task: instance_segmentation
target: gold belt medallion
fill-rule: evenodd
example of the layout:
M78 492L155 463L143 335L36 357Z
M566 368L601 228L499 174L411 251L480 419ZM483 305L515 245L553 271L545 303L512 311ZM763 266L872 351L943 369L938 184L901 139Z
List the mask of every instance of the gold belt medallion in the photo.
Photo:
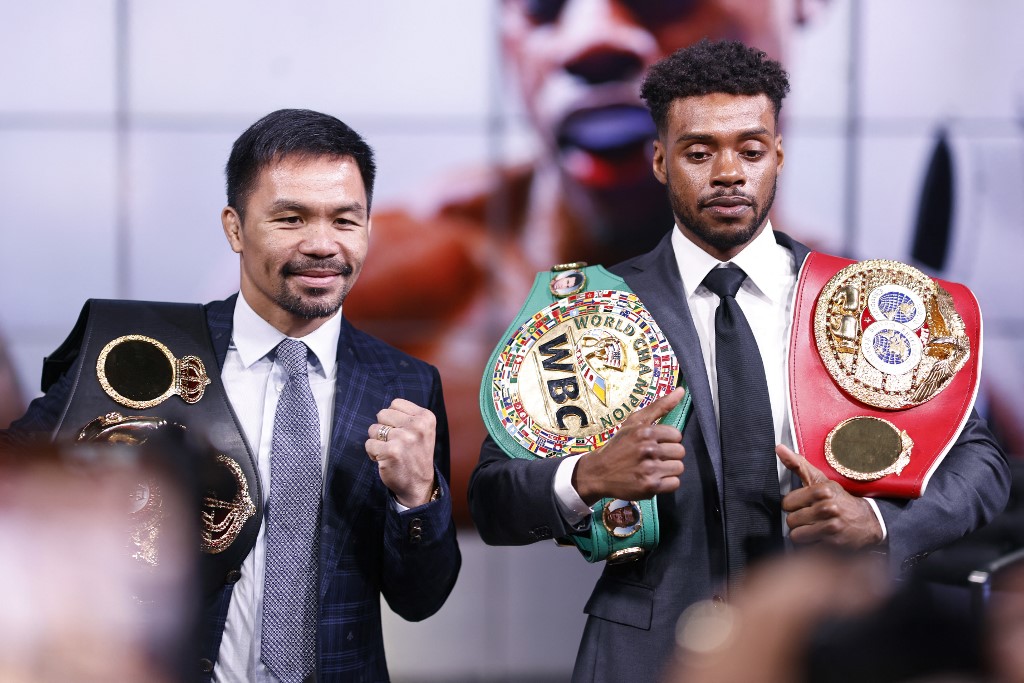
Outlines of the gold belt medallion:
M130 505L129 516L131 558L153 567L158 566L160 558L158 552L160 532L164 521L163 496L157 481L147 478L137 482L133 490L127 493ZM121 444L134 446L143 445L154 432L167 426L167 420L150 416L124 416L115 411L94 419L81 429L76 439L80 442Z
M195 356L186 356L178 360L165 345L157 340L143 335L126 335L116 338L105 345L98 356L96 369L99 382L105 393L120 405L135 409L146 409L158 405L173 395L179 395L186 403L193 404L200 400L211 381L201 360Z
M204 496L201 505L200 551L210 554L222 553L236 540L245 524L255 514L256 509L242 469L234 460L219 452L215 458L216 468L209 470L216 480ZM160 564L157 550L161 527L164 521L163 498L156 481L147 480L138 483L135 489L129 493L132 553L133 558L152 566ZM115 411L96 418L82 428L76 441L122 444L137 446L144 444L155 431L172 427L184 430L185 427L154 416L125 416Z
M679 366L667 339L635 294L614 290L599 290L570 295L542 309L512 333L502 349L492 374L492 399L503 428L523 447L540 457L559 456L590 452L607 441L631 412L645 406L678 385Z
M210 491L202 498L201 525L201 551L210 554L216 554L224 551L235 541L245 524L256 512L244 474L241 468L234 460L223 454L218 454L216 458L217 465L228 473L233 486L234 494L229 500Z
M970 344L962 318L957 312L951 295L931 278L912 266L889 260L869 260L853 264L843 269L830 279L819 296L814 313L814 333L818 352L831 377L843 391L860 402L879 409L900 410L922 404L942 391L970 358Z
M889 421L880 418L865 416L856 416L842 422L832 429L825 441L825 456L828 463L842 475L858 481L874 481L890 474L900 474L905 466L909 464L913 442L906 431L902 431Z

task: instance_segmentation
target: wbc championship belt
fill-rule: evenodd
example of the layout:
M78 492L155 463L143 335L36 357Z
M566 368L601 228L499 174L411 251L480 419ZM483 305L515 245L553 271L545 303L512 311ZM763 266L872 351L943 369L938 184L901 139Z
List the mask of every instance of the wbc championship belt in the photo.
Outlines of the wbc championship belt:
M931 278L912 266L889 260L852 261L812 252L801 269L794 306L789 369L791 405L797 448L808 460L850 492L862 496L917 498L923 493L931 476L955 441L971 413L979 386L982 351L982 320L977 301L967 286Z
M586 454L606 443L633 411L643 408L681 384L678 360L651 314L623 280L600 267L571 262L537 274L527 300L490 357L481 383L480 404L484 422L493 440L512 458L534 459ZM588 561L622 562L637 559L657 546L659 530L656 499L631 501L605 498L594 505L590 530L569 537ZM682 428L690 408L689 394L661 422Z

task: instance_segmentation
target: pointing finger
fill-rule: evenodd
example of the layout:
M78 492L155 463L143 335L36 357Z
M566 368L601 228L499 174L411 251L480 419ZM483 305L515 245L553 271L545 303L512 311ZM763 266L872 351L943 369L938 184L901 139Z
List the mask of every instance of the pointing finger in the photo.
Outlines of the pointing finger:
M678 387L671 392L657 399L644 408L633 413L630 417L636 422L640 422L646 424L652 424L658 422L681 402L686 394L686 389L682 387Z
M782 444L777 444L775 451L781 461L790 471L796 473L805 487L815 484L828 481L828 478L805 458Z

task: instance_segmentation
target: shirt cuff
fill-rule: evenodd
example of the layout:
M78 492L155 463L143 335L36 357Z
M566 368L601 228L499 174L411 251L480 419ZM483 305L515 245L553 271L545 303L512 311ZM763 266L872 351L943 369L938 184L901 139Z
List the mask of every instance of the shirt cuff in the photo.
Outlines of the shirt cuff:
M572 476L578 461L583 454L563 458L556 471L553 487L557 503L563 517L570 526L576 526L591 515L592 511L581 498L572 484Z
M864 498L873 511L881 529L883 542L887 540L887 530L885 522L881 514L877 504L872 498Z

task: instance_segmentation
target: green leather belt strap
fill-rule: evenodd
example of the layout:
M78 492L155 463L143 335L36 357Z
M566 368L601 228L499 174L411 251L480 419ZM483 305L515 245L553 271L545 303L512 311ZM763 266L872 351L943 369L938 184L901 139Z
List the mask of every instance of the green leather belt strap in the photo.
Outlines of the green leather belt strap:
M532 459L589 453L609 440L628 415L684 384L673 351L651 315L622 279L600 267L570 264L538 273L528 297L488 361L481 386L480 403L483 420L493 439L510 457ZM569 537L588 561L620 562L638 558L658 545L659 529L656 499L629 501L606 498L595 504L589 530ZM682 429L691 408L690 394L660 422Z

